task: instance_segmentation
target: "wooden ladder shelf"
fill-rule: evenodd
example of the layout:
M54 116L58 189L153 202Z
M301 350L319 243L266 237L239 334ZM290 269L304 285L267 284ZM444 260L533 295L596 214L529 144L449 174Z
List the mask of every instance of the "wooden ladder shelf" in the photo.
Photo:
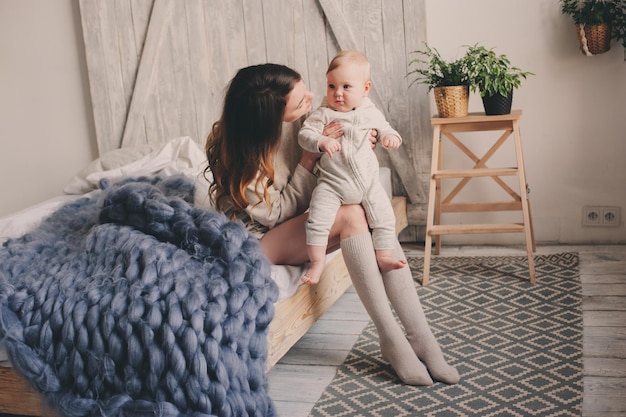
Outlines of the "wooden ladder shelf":
M433 241L435 255L440 253L442 235L459 234L504 233L524 233L529 267L529 282L535 284L535 274L533 254L536 248L531 218L527 184L519 128L520 110L515 110L506 115L487 116L483 113L472 113L463 117L448 118L432 117L431 122L434 128L428 209L426 229L423 285L428 285ZM472 178L491 177L511 198L506 201L469 201L457 202L455 199ZM521 211L523 221L512 223L462 224L442 224L441 213L495 212L498 211ZM481 132L483 131L504 131L501 135L482 157L478 157L456 134L462 132ZM471 169L443 169L442 140L445 136L452 144L473 161L474 165ZM511 136L514 141L516 166L493 168L487 167L487 162ZM455 187L445 196L442 195L442 181L459 179ZM500 177L515 176L518 180L518 190L513 189Z

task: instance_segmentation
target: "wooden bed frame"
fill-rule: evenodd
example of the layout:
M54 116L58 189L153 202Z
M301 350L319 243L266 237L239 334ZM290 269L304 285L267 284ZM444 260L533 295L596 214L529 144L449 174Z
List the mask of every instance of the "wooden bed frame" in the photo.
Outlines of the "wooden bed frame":
M277 303L275 317L269 327L268 340L268 355L266 369L271 369L284 355L337 300L351 285L350 277L340 252L329 261L318 284L313 286L301 285L293 296ZM46 405L39 394L18 374L12 368L0 367L0 413L33 416L44 416L57 417L61 415ZM402 197L393 197L392 203L396 217L396 234L403 230L408 224L406 206L406 199Z

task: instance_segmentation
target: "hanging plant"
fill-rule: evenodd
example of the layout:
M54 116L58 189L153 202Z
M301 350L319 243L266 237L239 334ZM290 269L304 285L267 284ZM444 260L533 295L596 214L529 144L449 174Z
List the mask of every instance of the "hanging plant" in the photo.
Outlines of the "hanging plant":
M620 0L622 1L616 1L615 7L613 12L612 23L612 38L613 38L620 42L625 51L625 61L626 59L626 1Z
M626 53L626 2L623 0L559 0L562 14L570 16L575 23L582 53L589 56L605 52L610 49L610 43L611 39L615 39L620 42Z

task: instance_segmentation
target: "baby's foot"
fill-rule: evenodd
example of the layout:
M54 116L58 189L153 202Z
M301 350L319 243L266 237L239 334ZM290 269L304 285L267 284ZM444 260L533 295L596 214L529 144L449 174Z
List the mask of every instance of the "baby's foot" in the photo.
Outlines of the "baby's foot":
M320 279L324 267L324 263L320 263L319 265L315 263L311 263L309 267L302 277L301 276L301 281L306 284L310 285L314 285L318 283Z
M377 256L377 261L380 271L384 273L394 270L403 268L407 264L406 260L402 259L398 259L391 256Z

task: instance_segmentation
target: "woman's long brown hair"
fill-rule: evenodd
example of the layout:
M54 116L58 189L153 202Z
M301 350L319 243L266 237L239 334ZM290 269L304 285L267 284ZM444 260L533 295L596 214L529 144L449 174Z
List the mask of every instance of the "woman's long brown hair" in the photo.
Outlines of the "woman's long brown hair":
M283 117L285 109L287 96L301 77L297 72L285 66L276 64L261 64L240 69L230 83L225 94L223 111L220 120L215 122L209 135L205 147L208 163L204 176L212 179L209 189L209 194L214 206L220 210L232 209L230 215L234 218L250 204L244 193L249 184L256 179L257 196L271 206L267 190L274 182L274 166L273 159L281 138ZM258 191L261 182L263 193Z

